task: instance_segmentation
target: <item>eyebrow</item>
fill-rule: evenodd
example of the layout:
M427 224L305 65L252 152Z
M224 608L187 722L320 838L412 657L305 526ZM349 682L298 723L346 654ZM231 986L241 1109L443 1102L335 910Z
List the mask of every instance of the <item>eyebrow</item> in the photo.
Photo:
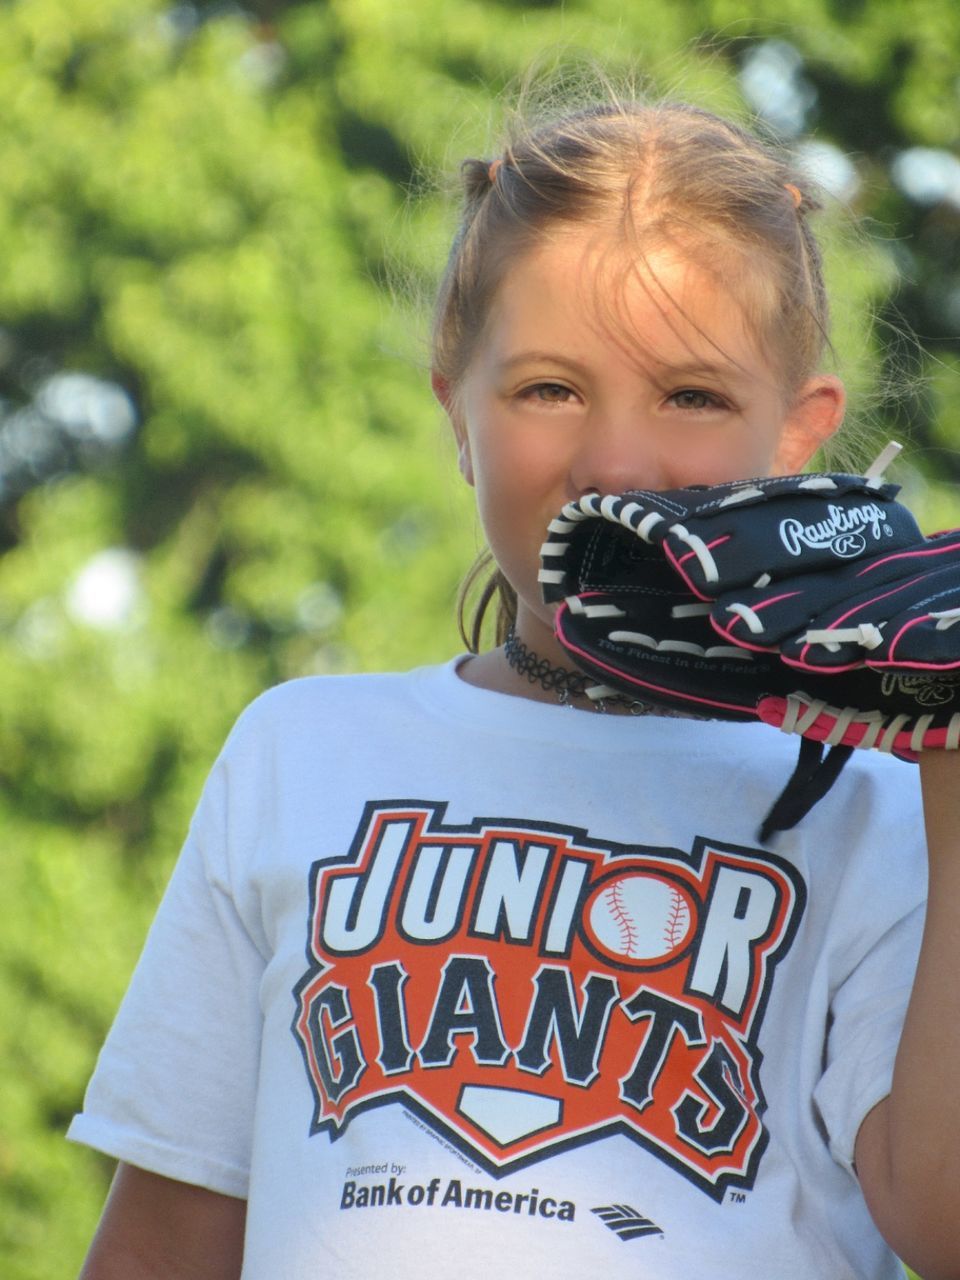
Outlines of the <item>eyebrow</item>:
M675 365L650 357L648 361L651 373L656 377L683 378L721 378L742 380L750 376L740 366L732 362L692 361L688 363ZM574 358L549 351L531 350L518 353L498 362L501 369L507 372L518 366L528 363L548 363L565 366L580 373L589 373L587 366Z
M564 366L582 372L587 372L587 367L579 361L574 358L561 355L555 352L533 350L521 352L497 362L499 367L505 371L509 371L517 366L529 363L550 363Z
M709 378L721 377L726 378L742 378L747 376L741 366L732 362L721 363L707 361L676 365L653 361L653 364L674 377Z

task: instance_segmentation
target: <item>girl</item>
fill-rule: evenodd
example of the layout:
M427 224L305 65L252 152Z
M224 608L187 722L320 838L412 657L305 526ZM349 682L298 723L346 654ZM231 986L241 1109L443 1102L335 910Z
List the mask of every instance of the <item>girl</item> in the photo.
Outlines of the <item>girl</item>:
M687 719L623 701L592 709L558 647L535 581L545 526L567 500L589 491L676 487L800 469L841 424L843 386L820 369L828 319L808 185L779 154L733 125L692 107L615 104L568 115L517 139L495 159L465 164L466 205L436 307L433 388L449 417L495 563L466 656L409 674L297 680L267 693L243 715L212 772L175 874L71 1135L122 1161L83 1277L297 1280L308 1277L577 1277L603 1268L661 1280L897 1276L896 1251L930 1278L960 1275L960 1108L948 1083L960 1058L960 1013L953 976L960 961L960 793L949 753L928 753L921 765L929 848L925 851L917 774L905 765L860 752L828 797L772 850L758 846L755 826L792 766L793 743L768 727ZM477 653L483 609L496 600L498 647ZM927 857L932 891L922 942Z

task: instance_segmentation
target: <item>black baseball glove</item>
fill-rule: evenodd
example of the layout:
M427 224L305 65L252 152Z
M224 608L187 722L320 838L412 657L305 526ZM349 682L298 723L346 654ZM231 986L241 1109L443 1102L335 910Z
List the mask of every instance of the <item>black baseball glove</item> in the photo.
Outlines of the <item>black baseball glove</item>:
M896 501L897 487L870 476L816 474L782 477L655 493L593 494L568 504L551 524L542 552L541 589L547 602L559 602L556 634L577 665L609 689L658 705L715 718L764 721L804 738L798 771L762 826L762 835L794 825L829 787L854 747L875 747L912 760L922 748L960 746L960 537L960 531L924 538L909 511ZM824 744L835 750L823 761Z

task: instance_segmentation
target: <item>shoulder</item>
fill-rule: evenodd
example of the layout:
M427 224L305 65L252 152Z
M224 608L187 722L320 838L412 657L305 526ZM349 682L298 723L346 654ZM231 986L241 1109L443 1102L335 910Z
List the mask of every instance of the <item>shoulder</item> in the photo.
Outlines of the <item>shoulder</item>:
M882 921L889 923L906 917L921 907L926 895L926 847L919 771L915 765L875 751L856 751L827 795L814 808L807 822L812 863L821 879L833 884L831 909L835 918L849 922L859 919L870 932Z
M251 830L275 819L279 806L301 803L308 796L337 794L382 755L384 734L410 741L412 724L419 723L422 691L442 674L444 667L421 668L405 673L381 673L300 677L270 688L254 699L237 718L208 774L193 823L198 830L207 822L219 829L227 822Z
M877 751L856 750L840 774L845 800L840 819L855 826L866 824L875 825L879 822L894 829L906 826L914 837L923 830L917 826L922 814L919 771L916 765Z
M314 742L319 734L330 735L369 725L371 718L384 717L416 701L421 691L445 671L445 666L419 668L405 672L385 672L299 677L270 688L253 700L239 716L227 740L225 751L230 755L255 744L271 741L297 742L305 737Z

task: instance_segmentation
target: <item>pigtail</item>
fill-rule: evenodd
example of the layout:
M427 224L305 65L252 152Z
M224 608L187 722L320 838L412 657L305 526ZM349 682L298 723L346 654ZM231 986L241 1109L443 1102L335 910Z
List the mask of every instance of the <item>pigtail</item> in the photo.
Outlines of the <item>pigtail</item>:
M470 215L489 192L493 184L495 176L495 167L500 163L496 161L489 161L476 158L468 158L460 165L460 174L464 198L464 219L469 220Z
M515 591L500 570L490 550L484 550L477 558L464 579L457 599L457 620L459 633L469 653L480 653L483 641L483 632L489 610L494 608L493 625L495 646L503 644L516 619L517 599ZM479 586L479 594L474 602L470 599Z

